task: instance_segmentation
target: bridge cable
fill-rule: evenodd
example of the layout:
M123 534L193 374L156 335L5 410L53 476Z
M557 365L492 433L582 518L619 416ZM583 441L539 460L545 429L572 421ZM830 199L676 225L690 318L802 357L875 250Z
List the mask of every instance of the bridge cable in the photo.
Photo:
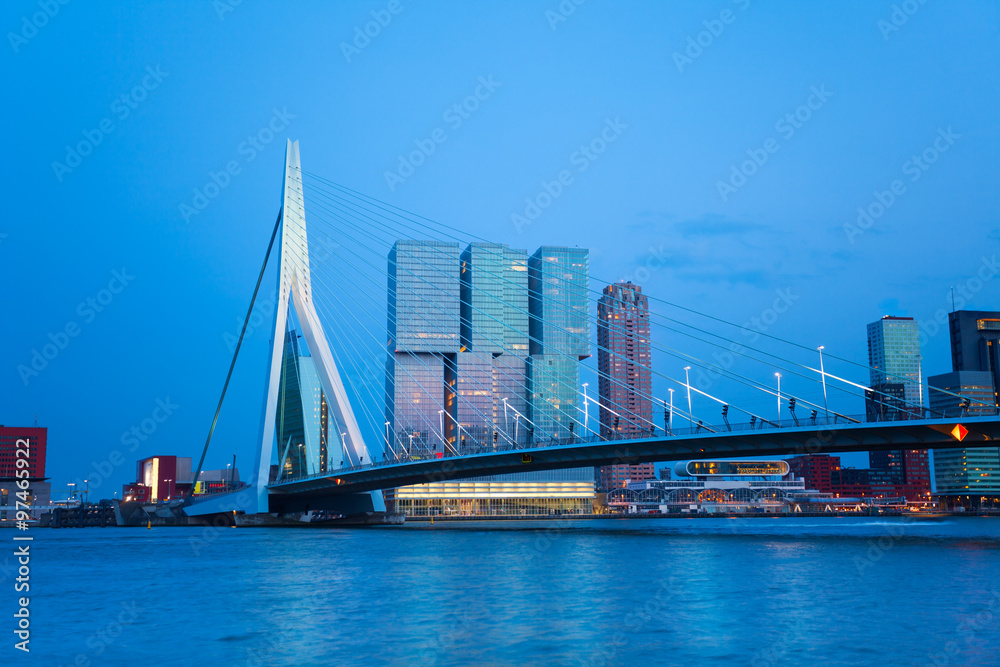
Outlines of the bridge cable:
M265 271L267 264L282 218L282 209L280 209L277 218L254 290L234 353L206 441L187 496L188 501L192 497L204 464L205 457L221 411L222 406L232 375L240 348L242 343L250 320L254 305Z

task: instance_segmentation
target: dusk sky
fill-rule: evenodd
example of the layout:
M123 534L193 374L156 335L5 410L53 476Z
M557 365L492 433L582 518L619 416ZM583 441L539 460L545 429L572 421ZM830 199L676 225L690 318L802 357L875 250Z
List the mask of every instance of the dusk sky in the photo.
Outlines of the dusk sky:
M49 427L48 471L54 496L120 451L125 459L90 495L107 498L134 477L134 460L153 454L199 456L232 355L225 337L237 334L279 209L285 139L299 140L305 171L477 236L532 251L542 244L589 247L593 288L630 276L650 295L739 324L760 316L782 292L795 297L767 333L866 364L865 325L886 314L920 319L924 376L951 371L947 332L928 323L951 308L951 286L959 309L1000 310L1000 176L1000 5L994 2L763 3L753 0L688 3L543 1L530 6L501 3L358 2L264 3L245 1L134 3L11 1L3 3L7 212L0 224L0 367L4 374L0 424ZM225 467L235 451L246 479L257 433L268 337L257 330L244 347L206 467ZM573 180L530 224L518 223L528 204L565 169ZM159 401L172 405L169 417L132 451L121 435L152 415ZM401 177L400 160L436 134L439 141L421 165ZM239 171L210 199L197 194L233 161ZM829 370L865 384L865 369L833 362ZM364 308L384 308L385 286L375 285ZM676 376L683 362L654 355L654 365ZM607 149L589 158L578 151L603 134ZM462 116L448 110L478 93L477 107ZM663 336L661 344L688 349L688 341ZM856 398L839 408L853 414L865 409ZM49 343L60 348L50 360L38 356ZM273 290L274 272L268 271L263 292Z

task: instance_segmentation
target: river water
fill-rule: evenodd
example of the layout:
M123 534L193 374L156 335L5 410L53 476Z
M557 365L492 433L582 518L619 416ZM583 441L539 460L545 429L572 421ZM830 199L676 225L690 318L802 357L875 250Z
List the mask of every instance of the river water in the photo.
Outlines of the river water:
M356 529L211 529L195 528L31 530L31 654L13 650L11 614L2 664L62 665L331 665L335 664L540 665L798 665L809 664L936 665L1000 665L1000 518L827 518L680 519L443 523ZM16 603L10 567L2 572L8 610ZM0 564L13 550L13 531L3 531Z

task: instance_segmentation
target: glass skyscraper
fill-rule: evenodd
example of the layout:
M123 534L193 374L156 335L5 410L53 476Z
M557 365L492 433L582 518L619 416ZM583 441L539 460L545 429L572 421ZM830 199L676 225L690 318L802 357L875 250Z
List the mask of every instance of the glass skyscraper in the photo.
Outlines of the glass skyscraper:
M895 419L905 418L910 415L920 416L920 410L923 405L923 394L921 384L921 361L918 323L914 318L886 316L878 321L868 324L867 329L871 393L867 402L868 417Z
M876 421L918 418L923 416L923 399L919 329L918 321L908 317L885 316L878 321L868 324L867 329L871 390L866 397L866 413L869 420ZM910 485L920 494L929 492L930 488L928 454L926 450L890 450L869 453L871 469L880 471L887 482L896 485Z
M590 356L589 285L589 250L577 248L542 246L528 260L530 356L528 366L529 392L529 418L534 425L534 439L541 442L565 440L575 436L585 436L579 368L579 361Z
M435 241L398 240L388 255L388 333L386 383L387 459L405 453L411 456L431 456L444 452L445 435L440 411L448 399L448 389L445 383L445 356L458 353L460 346L460 283L458 270L460 253L458 244Z
M525 251L490 243L472 243L460 252L457 244L398 240L389 256L387 385L386 416L391 447L386 456L403 450L413 456L444 456L489 451L496 447L527 443L531 433L528 369L532 310L529 297L529 259ZM412 486L390 491L386 498L408 514L446 513L535 513L591 511L594 495L592 469L534 472ZM579 381L578 359L588 353L588 343L572 348L572 358L554 352L568 346L554 337L552 361L560 360L563 376L549 378L553 389L560 384L575 388ZM583 276L568 282L583 285L582 297L571 303L584 316L562 317L565 324L587 337L586 251L572 251L577 260L565 268L578 271L581 252ZM554 318L560 305L557 295L547 294ZM556 399L569 395L563 390Z
M993 415L997 413L997 379L1000 375L1000 312L978 311L957 311L949 314L949 325L953 372L928 377L930 407L936 416L940 414L952 417ZM937 494L944 504L979 508L984 502L994 504L1000 497L1000 448L990 447L961 449L934 450L934 475ZM954 393L969 399L967 405ZM946 390L947 394L934 388Z
M328 469L330 416L326 400L313 359L300 346L297 332L290 328L286 333L279 388L277 412L276 436L279 458L279 473L282 478L292 478L322 472Z

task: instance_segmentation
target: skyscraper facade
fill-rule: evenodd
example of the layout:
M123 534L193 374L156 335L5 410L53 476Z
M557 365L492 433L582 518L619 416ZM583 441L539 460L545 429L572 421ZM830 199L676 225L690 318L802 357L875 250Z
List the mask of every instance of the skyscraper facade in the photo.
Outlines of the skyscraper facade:
M598 302L597 339L598 347L599 419L601 436L610 439L645 437L651 436L652 416L652 384L650 326L648 298L642 294L641 287L628 282L606 286ZM602 491L621 487L629 481L642 481L655 478L652 464L635 465L622 464L602 467L596 471L598 489Z
M991 415L997 413L997 389L1000 378L1000 311L957 311L949 314L949 328L953 372L928 377L930 408L934 413L952 417ZM977 508L985 503L994 504L1000 499L1000 448L981 447L964 449L934 450L934 475L936 494L943 505Z
M878 321L868 324L867 329L871 390L866 398L866 412L869 420L876 421L922 418L924 402L918 322L914 318L886 316ZM891 494L893 489L899 491L910 500L925 498L931 488L927 450L891 450L870 452L870 466L869 479L883 486L885 494Z
M457 245L418 241L398 241L389 256L389 348L387 358L386 414L389 456L401 451L412 457L446 456L489 451L501 447L526 444L533 435L529 389L530 316L528 253L499 244L474 243L461 250ZM511 514L591 511L594 497L592 469L522 473L451 482L436 482L396 489L387 493L387 501L398 510L412 515L474 513ZM573 368L564 370L578 384L578 357L573 357ZM587 334L587 322L572 321L570 325ZM586 293L582 309L586 318Z
M276 426L276 440L279 458L279 470L282 478L293 478L328 470L329 421L330 417L325 397L313 359L300 345L299 336L293 328L286 331L279 388Z
M868 399L867 413L895 419L918 416L923 403L919 326L917 321L909 317L886 316L867 326L871 394Z
M386 458L392 458L404 453L410 456L432 456L445 451L442 406L451 399L445 380L445 355L456 355L460 349L460 313L459 246L454 242L398 240L388 255L388 293L387 322L388 338L386 384Z
M530 356L528 365L529 395L529 418L533 425L535 440L561 441L580 435L584 426L579 361L590 356L589 330L589 250L577 248L542 246L528 259L529 345Z
M977 371L989 374L993 388L992 405L999 405L998 392L1000 385L1000 311L957 311L949 314L949 324L953 371Z

